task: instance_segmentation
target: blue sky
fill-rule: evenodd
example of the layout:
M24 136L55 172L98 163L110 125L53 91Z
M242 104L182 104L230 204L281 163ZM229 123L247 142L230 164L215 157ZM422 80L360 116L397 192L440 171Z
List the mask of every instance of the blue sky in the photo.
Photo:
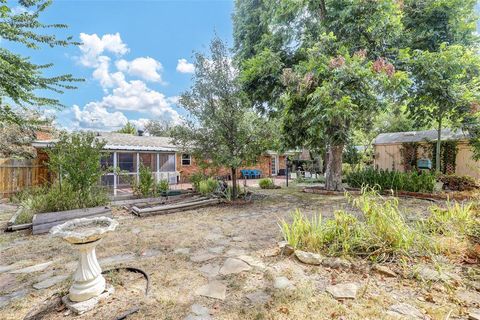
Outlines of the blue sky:
M72 35L75 40L85 43L82 47L73 46L66 48L46 48L34 51L23 48L15 47L15 51L30 56L35 63L54 63L54 67L46 74L72 73L75 77L85 78L85 82L78 84L78 89L69 91L58 97L67 108L60 112L53 112L57 117L57 125L72 130L80 129L114 130L129 120L140 126L148 119L164 119L175 122L186 113L176 105L176 98L191 85L192 51L206 51L209 43L215 32L232 45L232 29L231 16L233 9L233 1L163 1L159 0L143 1L56 0L41 17L43 23L64 23L69 25L68 30L54 31L60 35ZM12 45L3 42L7 48ZM182 64L179 59L185 59Z

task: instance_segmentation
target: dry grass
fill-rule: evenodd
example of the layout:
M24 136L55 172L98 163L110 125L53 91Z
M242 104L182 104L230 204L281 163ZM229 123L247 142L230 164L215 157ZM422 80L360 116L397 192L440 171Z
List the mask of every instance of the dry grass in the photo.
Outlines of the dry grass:
M137 304L141 305L140 312L128 319L185 319L193 302L209 307L215 319L351 319L389 319L385 312L388 306L401 300L409 303L428 313L434 319L444 319L451 311L451 316L459 316L463 311L443 288L424 287L417 280L409 278L385 278L362 265L353 270L335 270L303 265L294 259L280 256L266 257L265 252L275 248L281 236L277 223L280 218L288 219L288 213L298 207L309 217L321 210L326 220L332 216L334 211L347 208L348 204L343 197L331 197L301 193L295 189L258 190L267 197L253 203L240 206L220 206L167 215L144 218L135 218L122 210L115 210L114 215L120 222L119 228L99 245L97 251L99 259L120 254L133 254L135 259L121 264L143 269L151 275L152 285L151 296L143 298L144 279L139 275L122 272L110 275L110 282L115 284L116 292L108 303L102 304L92 313L76 317L64 315L65 310L53 313L46 319L108 319ZM196 296L193 292L208 281L197 269L202 263L192 263L187 256L172 253L177 248L189 248L194 252L221 245L225 246L225 250L233 248L245 250L249 255L256 257L266 264L268 271L255 270L222 278L228 287L226 300L222 301ZM75 254L67 244L53 239L47 235L31 236L24 232L0 234L0 259L2 265L17 262L26 265L54 260L54 266L45 271L57 274L70 273L74 267ZM68 290L69 281L49 289L35 292L31 287L41 273L30 275L16 276L15 287L0 293L5 294L25 287L31 290L26 296L0 310L0 319L21 319L33 305L39 305L53 294ZM361 296L354 301L338 302L323 290L326 284L352 282L362 283ZM424 215L430 203L426 201L400 199L399 205L416 217ZM263 290L272 296L271 302L264 305L252 306L244 296L256 290ZM277 290L273 288L273 279L279 275L286 276L296 284L294 291ZM218 240L206 240L207 235L219 232L225 236ZM439 303L418 300L433 294ZM220 256L207 263L221 264L226 258ZM0 218L5 222L9 216L0 213ZM238 236L245 238L240 242L231 240ZM156 252L152 257L141 255L149 252ZM0 281L5 275L0 273Z

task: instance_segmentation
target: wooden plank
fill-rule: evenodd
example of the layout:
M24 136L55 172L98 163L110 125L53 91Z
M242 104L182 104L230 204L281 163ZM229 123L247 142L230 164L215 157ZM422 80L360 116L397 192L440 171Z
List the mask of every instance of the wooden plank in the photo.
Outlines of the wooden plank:
M145 216L158 214L169 213L193 209L218 203L220 202L220 199L208 199L206 200L198 201L194 202L182 203L170 205L153 207L149 208L141 209L134 207L132 208L132 212L140 216Z
M107 217L111 218L113 217L111 212L99 212L101 213L96 213L88 216L84 216L71 218L60 221L48 222L50 223L36 224L34 223L32 227L32 234L35 235L44 233L48 233L51 228L57 225L63 224L64 223L69 220L71 220L77 218L84 218L103 217ZM63 212L59 212L60 214Z
M76 218L80 218L86 216L92 216L90 215L106 212L110 212L112 208L108 207L102 206L101 207L87 208L77 209L65 211L44 213L35 214L32 221L34 225L37 224L41 224L53 222L58 221L63 221Z

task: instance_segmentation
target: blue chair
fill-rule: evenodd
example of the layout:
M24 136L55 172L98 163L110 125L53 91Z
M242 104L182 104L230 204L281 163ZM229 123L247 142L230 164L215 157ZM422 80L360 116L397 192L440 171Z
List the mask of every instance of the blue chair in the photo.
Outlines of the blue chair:
M252 179L256 178L255 177L255 170L249 170L249 174Z
M253 174L254 178L260 178L261 176L261 171L256 169L254 171L253 169Z
M244 178L248 179L250 174L249 175L249 170L248 170L242 169L244 170L240 170L242 177L243 178Z

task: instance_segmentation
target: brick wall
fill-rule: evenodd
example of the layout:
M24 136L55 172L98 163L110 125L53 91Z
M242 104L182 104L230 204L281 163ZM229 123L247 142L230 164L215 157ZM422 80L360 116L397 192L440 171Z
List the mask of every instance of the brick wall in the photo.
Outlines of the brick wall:
M177 171L181 172L180 173L180 182L189 182L189 177L193 174L202 172L208 175L215 176L226 176L230 175L230 169L222 167L223 168L213 168L203 169L198 165L198 161L192 157L190 165L182 165L181 154L177 153L176 162ZM260 157L258 161L254 164L249 166L244 166L238 169L236 176L240 178L240 170L245 169L256 169L262 171L262 177L267 177L271 175L271 158L268 154ZM285 156L281 155L283 156L279 156L279 169L285 168Z

